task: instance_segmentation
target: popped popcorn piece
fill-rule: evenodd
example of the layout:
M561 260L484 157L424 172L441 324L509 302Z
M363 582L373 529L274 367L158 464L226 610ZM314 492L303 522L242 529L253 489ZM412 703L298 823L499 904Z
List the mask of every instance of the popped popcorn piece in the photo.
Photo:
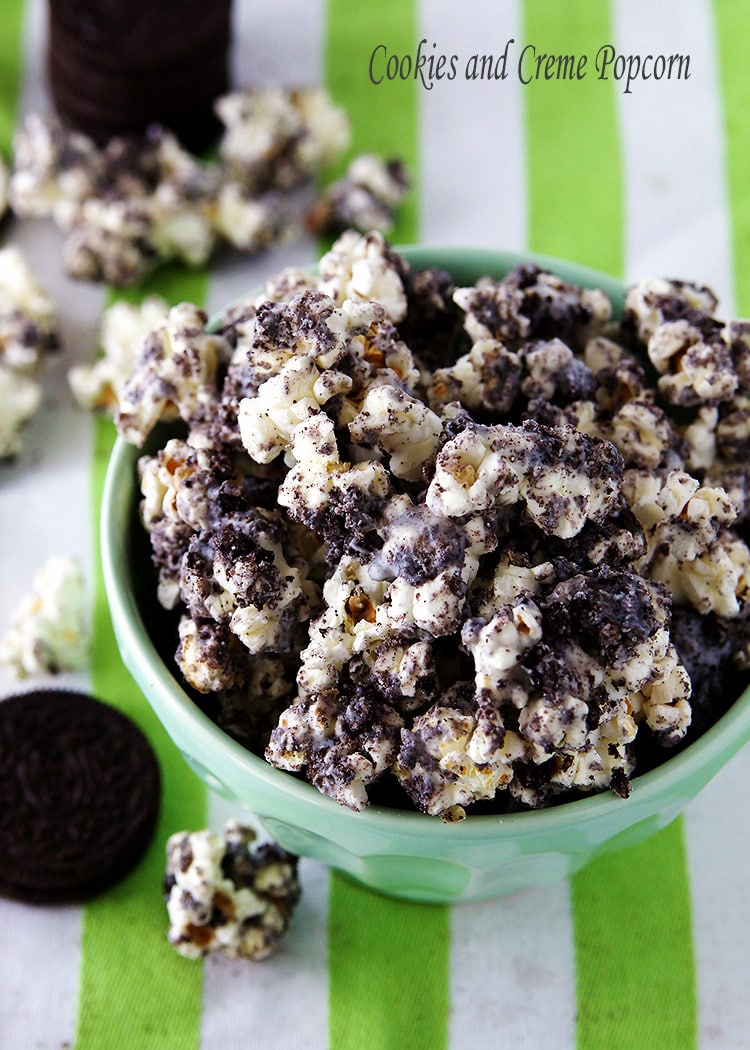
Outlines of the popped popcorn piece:
M169 919L168 942L184 957L195 959L211 954L219 954L233 959L262 960L274 953L288 930L300 895L296 858L274 843L254 845L256 834L252 828L231 821L226 824L223 837L206 830L191 832L183 831L169 836L166 849L167 858L164 891Z
M570 347L559 338L532 342L524 348L522 357L525 375L521 383L521 391L530 400L543 399L550 402L565 403L592 397L596 384L593 374L583 361L575 357Z
M744 541L725 531L700 555L690 561L678 562L667 555L655 560L650 567L651 576L668 584L676 602L687 602L704 614L713 612L720 616L730 618L739 616L750 595L750 552Z
M281 538L286 538L278 512L258 508L226 517L210 536L200 533L193 537L182 564L181 595L192 616L226 623L251 654L290 650L297 622L308 618L308 604L315 596L315 589L308 583L305 570L299 559L285 549Z
M23 427L37 412L41 403L41 387L38 381L48 354L59 346L56 310L51 299L39 284L21 250L13 244L0 249L0 461L13 458L21 452Z
M502 342L492 339L478 339L472 346L470 351L457 359L453 366L436 369L433 373L428 392L431 407L435 408L457 400L468 409L480 409L501 413L509 413L519 392L523 367L519 355L506 347Z
M277 768L294 771L306 769L309 780L323 793L351 809L360 810L368 804L367 788L381 777L393 764L398 748L399 732L404 723L401 715L389 705L370 699L362 687L355 687L351 696L337 690L326 690L289 707L283 712L266 748L266 759Z
M179 643L175 655L175 660L186 682L200 693L229 693L243 688L250 673L246 648L228 624L211 619L196 620L188 616L182 616L178 628Z
M104 310L101 321L99 339L102 354L91 364L75 366L68 371L69 384L79 406L88 410L101 410L113 414L119 409L124 389L132 374L142 346L149 334L163 324L169 312L169 305L158 295L149 295L137 306L120 299Z
M386 316L390 321L397 323L405 318L407 310L407 300L402 273L403 267L379 231L371 231L361 236L355 230L348 230L342 234L328 252L319 260L320 290L331 297L340 305L347 299L378 302L384 309Z
M632 694L631 701L636 717L641 712L651 730L669 743L674 743L683 738L692 720L692 711L689 703L692 691L690 676L680 661L674 645L670 645L666 655L657 663L655 676L641 687L640 691Z
M305 525L324 539L332 557L338 559L344 551L363 554L374 546L375 522L390 491L390 481L387 471L380 463L369 460L357 463L342 463L337 445L333 421L322 412L310 417L295 427L290 444L290 451L294 461L278 490L278 504L287 509L291 518Z
M328 186L309 213L307 219L309 227L316 233L339 233L351 227L363 233L374 229L386 234L392 227L395 220L395 210L408 192L410 181L403 163L399 159L384 160L372 154L364 154L354 158L341 178Z
M699 325L683 319L663 323L655 330L648 343L648 356L661 375L658 381L658 389L671 404L682 405L714 404L729 400L737 390L738 380L734 370L730 351L722 339L718 323L712 319Z
M385 604L386 583L372 578L365 565L356 556L344 555L323 587L323 611L310 622L308 629L309 641L301 653L297 680L300 696L304 698L320 695L337 687L343 671L354 657L375 663L377 647L389 637L388 610Z
M0 363L9 368L32 375L37 373L47 352L56 348L59 341L57 326L56 310L52 300L39 284L21 250L13 244L0 249Z
M164 323L146 338L132 374L122 390L116 421L121 434L133 444L141 444L158 421L180 418L190 425L197 424L216 398L219 365L228 354L228 343L219 335L208 335L205 330L207 318L205 312L188 303L181 303L170 310Z
M602 436L608 437L621 453L626 465L651 470L664 465L676 443L676 433L666 413L649 399L635 398L626 402L613 413L608 423L602 426Z
M67 131L56 117L28 114L14 137L14 156L9 188L9 200L14 213L20 217L52 217L61 225L68 225L70 211L94 194L101 164L99 152L93 140L79 132Z
M290 227L281 207L279 198L268 194L261 198L252 196L237 182L225 181L218 192L215 205L214 230L230 245L249 254L255 254L267 249L279 242Z
M37 412L41 403L41 388L35 380L12 369L0 364L0 461L13 458L20 453L22 445L21 433L23 427Z
M579 288L533 264L521 264L500 281L482 277L472 288L456 288L453 298L465 313L464 326L472 341L495 338L514 350L520 341L558 337L570 346L576 346L598 332L611 317L611 305L607 296L601 290Z
M736 507L723 488L701 487L698 480L682 471L671 471L664 477L627 470L624 480L624 492L633 512L644 527L648 548L639 565L640 570L667 584L678 602L687 601L703 612L713 610L724 616L736 616L747 593L747 567L750 563L750 553L742 540L730 533L728 527L733 524L737 515Z
M476 689L479 695L497 694L511 673L515 671L527 650L536 645L542 638L542 614L533 599L520 596L509 605L501 606L488 621L480 618L466 620L462 629L462 643L474 660Z
M389 468L397 478L414 481L421 476L423 465L436 451L442 428L441 420L423 402L400 389L387 385L376 385L367 392L358 415L349 424L350 437L358 444L364 443L374 445L390 455Z
M520 427L497 425L491 427L469 426L444 445L437 457L434 475L427 490L426 501L432 512L456 517L471 512L524 502L529 517L546 532L562 537L571 537L579 532L587 519L601 520L613 509L618 497L619 481L622 475L622 461L618 452L608 443L581 434L568 425L552 430L529 422Z
M203 163L183 148L173 134L162 128L152 128L149 133L149 146L153 152L154 182L149 200L153 226L152 238L157 254L162 260L177 259L193 267L203 267L211 256L217 243L216 204L222 180L218 167Z
M270 187L291 188L333 163L348 145L350 136L349 122L344 110L334 105L322 89L303 87L289 90L276 86L263 86L231 92L215 101L215 110L225 129L219 148L221 157L231 177L256 194Z
M647 345L655 332L662 324L684 318L689 321L694 318L713 314L718 304L716 296L708 287L687 281L650 277L633 284L627 291L623 315L623 327L633 330L636 337L643 345Z
M412 728L402 732L402 740L395 771L400 783L417 808L431 815L439 815L448 822L460 821L465 815L465 807L480 800L493 798L499 789L507 786L513 778L513 764L525 754L525 747L518 734L499 724L492 726L492 733L480 724L473 701L466 694L471 691L458 684L450 690L444 701L415 718Z
M710 419L714 424L709 440L712 436L715 450L723 459L732 462L745 461L750 447L750 398L743 394L735 397L723 408L723 412Z
M138 198L106 199L92 196L83 202L70 223L62 251L63 263L67 274L76 279L91 281L102 281L117 287L140 281L153 269L157 261L157 252L153 243L152 218L147 202Z
M34 576L31 592L18 606L10 626L0 640L0 663L10 666L18 677L81 669L88 659L89 631L87 620L85 586L81 567L75 558L60 556L46 560Z
M270 463L285 449L299 423L318 412L324 404L338 393L347 392L351 385L347 377L337 378L332 386L325 378L312 359L295 357L290 359L278 373L261 384L255 397L245 398L238 405L237 419L242 444L253 459L260 463Z
M373 336L383 317L382 307L375 303L346 300L339 306L328 296L316 290L305 289L285 302L263 302L258 305L251 323L238 332L236 346L246 351L249 363L259 382L278 374L292 358L311 359L322 372L340 364L345 355L359 352L363 336Z

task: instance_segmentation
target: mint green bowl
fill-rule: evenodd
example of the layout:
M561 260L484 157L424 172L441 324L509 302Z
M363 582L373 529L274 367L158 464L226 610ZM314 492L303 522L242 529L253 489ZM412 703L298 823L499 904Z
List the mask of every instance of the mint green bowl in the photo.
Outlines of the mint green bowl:
M453 825L419 814L372 806L359 814L346 809L288 773L277 770L226 735L190 699L156 649L144 620L156 600L144 595L149 569L137 513L139 496L135 468L139 451L118 439L108 467L102 505L101 544L104 578L114 629L123 660L187 763L210 788L254 812L271 836L292 852L322 861L375 891L414 901L447 903L493 898L569 876L600 855L639 843L673 821L721 768L750 738L750 689L743 693L726 714L696 742L657 768L634 779L631 796L624 800L608 792L548 809L500 816L473 816ZM412 247L398 250L416 267L439 266L450 271L458 283L472 283L485 273L499 278L520 261L533 261L582 286L604 288L618 311L623 307L624 287L611 277L546 257L476 250Z

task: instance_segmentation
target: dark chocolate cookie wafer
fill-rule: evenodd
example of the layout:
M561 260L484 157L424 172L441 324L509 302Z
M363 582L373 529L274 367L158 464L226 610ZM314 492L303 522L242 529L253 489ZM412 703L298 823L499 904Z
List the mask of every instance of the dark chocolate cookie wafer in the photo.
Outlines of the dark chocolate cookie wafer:
M153 835L160 800L160 774L156 758L145 736L131 720L113 708L86 695L64 690L39 690L0 700L0 894L37 903L83 901L107 888L124 876L138 862Z

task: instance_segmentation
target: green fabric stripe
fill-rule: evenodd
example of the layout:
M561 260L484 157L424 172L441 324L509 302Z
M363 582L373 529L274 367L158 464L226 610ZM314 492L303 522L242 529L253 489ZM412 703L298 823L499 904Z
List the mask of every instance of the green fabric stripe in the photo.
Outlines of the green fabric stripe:
M449 997L449 909L394 901L368 892L334 872L330 880L329 909L329 1046L334 1050L436 1050L447 1045ZM359 152L374 152L388 157L399 156L410 169L415 187L399 214L397 226L388 235L392 243L406 243L418 239L418 89L414 81L393 80L375 86L369 79L369 60L374 46L384 44L389 54L413 54L418 41L415 5L393 0L354 8L345 0L328 0L325 49L326 85L332 97L348 111L353 127L352 149L342 165Z
M111 625L99 561L95 568L92 655L92 683L95 694L131 716L145 731L159 758L163 783L162 807L156 834L146 857L126 880L85 907L81 946L82 954L76 1050L100 1050L104 1047L136 1047L157 1046L162 1050L188 1050L199 1046L201 1009L202 965L179 956L166 942L167 917L161 889L165 866L165 842L172 832L206 826L206 790L185 763L121 662ZM156 274L145 287L121 296L135 302L148 292L162 294L171 304L183 300L205 302L207 277L173 268ZM107 461L116 434L112 422L103 416L95 421L92 475L93 534L98 540L100 507Z
M591 67L586 77L579 81L535 80L523 86L522 95L526 109L529 212L529 245L532 250L569 259L617 275L623 272L623 197L622 174L613 82L597 80ZM608 4L595 0L581 0L574 4L561 4L551 0L524 0L522 44L534 45L537 53L587 55L590 68L600 44L611 40Z
M339 874L332 874L329 902L329 1018L330 1046L335 1050L440 1050L447 1045L450 928L448 907L400 903L368 892Z
M739 316L750 316L750 192L750 148L750 79L748 75L746 46L747 4L742 0L714 0L715 23L719 50L719 68L724 116L726 150L725 155L731 220L733 263L736 305L735 310Z
M2 92L2 103L0 107L0 153L6 161L11 159L13 138L18 112L22 78L24 11L25 7L24 0L3 0L2 13L2 30L0 34L0 92Z
M687 1050L697 1044L697 1013L690 902L682 819L676 821L656 836L628 850L600 858L571 881L578 979L577 994L578 1047L582 1050L641 1050L648 1046L664 1050Z
M648 1046L686 1050L696 1043L696 999L689 888L682 824L680 820L644 844L598 860L571 880L577 983L577 1045L580 1050L628 1050ZM535 82L524 87L528 143L529 229L531 249L569 258L616 275L624 271L624 212L622 174L614 84L589 77L579 83ZM608 5L589 0L570 5L524 0L524 40L543 52L593 56L600 45L612 39Z
M374 153L388 158L397 156L405 163L413 179L413 189L399 210L397 224L388 236L391 243L407 243L416 239L418 228L418 88L415 80L386 80L376 86L369 78L370 56L376 46L385 45L388 55L413 55L418 44L416 6L413 0L382 0L378 3L352 5L350 0L327 0L326 40L324 54L326 86L332 98L346 109L352 123L352 140L350 149L339 165L339 171L358 153Z

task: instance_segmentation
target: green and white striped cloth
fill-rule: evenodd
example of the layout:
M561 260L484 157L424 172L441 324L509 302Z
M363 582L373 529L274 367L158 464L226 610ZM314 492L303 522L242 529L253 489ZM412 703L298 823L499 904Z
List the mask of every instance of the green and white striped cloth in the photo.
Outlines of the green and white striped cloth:
M88 689L125 710L144 726L159 754L166 786L160 825L151 851L132 877L86 907L38 908L0 901L0 1049L5 1050L141 1050L234 1050L250 1046L279 1050L456 1050L486 1048L565 1050L739 1050L750 1045L750 820L745 806L750 777L750 750L744 749L678 821L644 845L602 860L568 881L494 902L448 907L404 904L369 895L313 862L302 863L303 896L290 937L278 955L260 964L185 961L165 943L166 915L160 893L166 836L177 830L221 825L234 812L206 791L181 760L119 661L104 598L97 553L97 511L113 426L76 411L65 383L67 367L91 358L106 289L71 283L61 273L58 236L45 222L3 225L1 240L20 244L59 306L66 347L47 375L44 409L26 432L25 451L16 464L0 468L0 627L7 623L40 561L52 554L77 554L89 573L94 636L91 670L59 682ZM630 279L655 274L701 280L718 290L724 316L750 315L750 8L740 0L445 0L387 0L364 4L335 0L235 0L234 82L324 83L352 115L354 150L402 156L415 176L415 189L392 240L534 250L571 259ZM7 155L20 113L44 108L44 0L3 0L0 10L0 148ZM208 273L164 272L148 284L174 301L189 299L216 308L287 263L308 263L318 251L312 240L252 261L228 260ZM599 79L594 56L607 44L620 56L690 56L681 78ZM379 44L373 78L379 79L388 56L415 56L421 39L427 56L457 55L455 79L371 80L370 59ZM587 55L585 78L521 81L517 61L525 44L537 55ZM509 41L506 79L466 79L463 71L472 55L500 57ZM3 673L1 696L19 688Z

